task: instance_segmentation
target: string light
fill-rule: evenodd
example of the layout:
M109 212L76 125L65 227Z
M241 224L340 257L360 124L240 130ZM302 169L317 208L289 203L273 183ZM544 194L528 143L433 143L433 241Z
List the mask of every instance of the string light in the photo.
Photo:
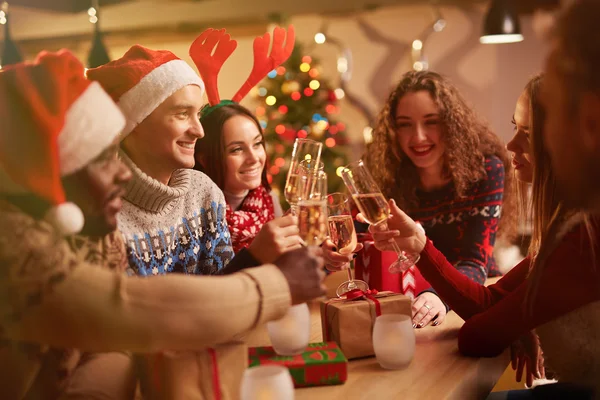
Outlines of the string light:
M373 129L369 126L368 126L363 129L363 137L366 144L368 144L372 142L373 140Z
M258 92L259 96L263 97L267 95L267 89L264 87L260 87L258 90Z
M274 165L270 167L269 171L272 175L276 175L280 172L280 168L275 165Z
M286 70L287 69L283 66L280 66L276 69L277 75L281 75L280 76L285 74Z
M265 102L267 105L272 106L276 103L277 100L275 96L271 95L270 95L266 97Z
M314 93L314 91L309 87L307 88L305 88L303 92L305 96L309 97L313 95Z
M332 104L328 104L326 107L326 112L330 114L333 114L337 112L337 108L336 106Z
M277 134L281 135L285 133L286 129L284 125L282 124L280 124L276 126L275 131Z
M342 74L347 72L348 70L348 62L347 58L343 57L339 57L337 60L337 68L338 72L342 73Z
M313 90L317 90L320 86L320 82L317 80L311 80L309 83L309 87Z
M412 48L415 50L421 50L423 47L423 42L421 40L417 39L415 40L414 40L412 44Z
M308 72L310 69L310 64L304 62L302 63L301 63L299 68L301 72Z
M334 138L329 138L325 140L325 143L326 147L330 148L335 146L336 142Z
M345 168L344 166L341 166L336 169L336 174L338 177L342 177L342 172L343 172Z
M338 122L337 125L338 130L340 131L344 131L345 129L345 124L342 122Z
M312 61L312 57L307 55L302 57L302 63L306 63L310 64Z
M317 78L319 74L319 71L315 68L311 68L309 72L309 76L312 78Z
M304 130L302 129L297 132L297 137L303 139L301 138L306 138L308 135L308 133Z
M277 71L275 70L270 71L267 75L268 77L272 79L276 77L277 75Z
M334 126L330 126L329 130L328 130L330 134L334 135L338 133L338 129L337 126L333 125Z
M282 114L286 114L288 111L288 107L285 105L281 105L280 107L279 105L278 111Z
M326 37L324 33L320 32L319 31L316 35L315 33L314 39L317 44L321 44L325 43L326 39Z
M285 161L284 158L279 157L275 160L274 164L279 167L281 168L282 167L285 165Z
M92 7L91 6L88 10L89 22L93 24L94 24L98 22L97 12L96 8Z
M0 10L0 24L4 25L5 24L7 23L6 12L7 4L6 2L2 4L2 10Z
M340 100L344 98L345 94L344 90L342 88L338 88L334 90L334 93L337 99Z
M296 91L295 93L294 91L291 95L292 100L296 101L300 100L301 96L302 96L301 93Z
M258 117L265 115L266 111L265 107L261 106L258 106L256 109L256 116L260 116Z

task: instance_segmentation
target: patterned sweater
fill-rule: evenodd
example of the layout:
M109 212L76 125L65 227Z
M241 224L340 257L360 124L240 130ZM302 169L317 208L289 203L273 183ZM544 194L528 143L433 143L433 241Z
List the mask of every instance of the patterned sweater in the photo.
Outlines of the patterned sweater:
M121 151L121 157L132 171L133 177L127 186L123 208L118 218L118 229L123 233L128 250L128 258L132 273L145 276L175 272L187 274L213 275L217 273L227 265L233 256L230 237L225 218L225 200L222 192L208 177L201 172L189 169L181 169L174 172L168 186L161 183L141 171L125 153Z
M486 178L476 183L465 198L457 199L453 182L442 188L431 192L417 191L419 206L408 213L413 219L420 222L425 230L427 235L455 268L475 282L482 284L488 276L496 276L500 275L493 255L493 251L499 219L501 213L504 188L504 167L502 161L494 155L485 159Z

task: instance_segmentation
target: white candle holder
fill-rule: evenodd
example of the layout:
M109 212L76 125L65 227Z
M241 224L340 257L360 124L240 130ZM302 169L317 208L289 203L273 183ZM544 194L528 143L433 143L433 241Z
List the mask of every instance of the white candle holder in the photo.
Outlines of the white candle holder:
M375 323L373 333L373 344L376 358L381 367L388 369L402 369L409 365L414 356L416 344L414 330L412 326L412 320L409 315L397 314L388 314L377 317Z
M309 343L310 335L310 312L307 304L300 304L291 307L283 318L276 321L267 322L267 328L272 345L277 354L288 356L300 354L305 350Z
M290 373L286 367L273 365L268 365L264 366L259 366L250 368L245 371L242 379L240 397L241 400L294 400L294 385Z

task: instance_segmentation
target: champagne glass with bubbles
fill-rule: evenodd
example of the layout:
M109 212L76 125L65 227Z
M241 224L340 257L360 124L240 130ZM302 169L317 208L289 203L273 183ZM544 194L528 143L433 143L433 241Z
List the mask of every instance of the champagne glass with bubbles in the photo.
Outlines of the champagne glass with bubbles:
M301 178L312 173L317 173L322 164L320 161L322 149L322 144L313 140L305 139L296 139L294 144L290 166L288 172L284 194L286 200L290 206L293 214L297 213L297 205L303 196L299 191L303 186L300 181Z
M357 238L349 204L349 199L347 195L343 193L333 193L327 196L328 215L329 237L340 254L351 254L357 246ZM357 280L353 279L352 268L352 264L347 267L348 280L344 282L337 288L336 293L339 297L350 291L357 289L364 291L368 290L368 284L361 280Z
M353 199L361 213L367 222L382 231L388 230L387 221L390 215L390 211L388 203L361 159L344 167L342 174L342 178L351 194ZM399 248L393 239L391 243L398 257L396 261L388 268L391 273L399 273L404 272L417 263L421 255L414 253L408 253L404 252Z

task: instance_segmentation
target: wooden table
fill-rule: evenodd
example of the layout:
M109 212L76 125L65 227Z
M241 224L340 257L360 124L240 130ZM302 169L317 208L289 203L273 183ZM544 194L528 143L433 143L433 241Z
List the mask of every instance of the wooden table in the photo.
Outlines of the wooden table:
M409 367L403 370L388 371L381 368L374 357L350 361L347 382L342 385L296 389L296 400L377 399L475 399L486 398L510 362L508 351L496 358L469 358L459 355L457 345L457 334L464 321L451 311L442 325L435 327L427 327L416 330L416 348L415 357ZM318 304L311 304L311 342L322 342L321 324ZM263 346L270 345L266 329L262 328L247 338L249 346Z

